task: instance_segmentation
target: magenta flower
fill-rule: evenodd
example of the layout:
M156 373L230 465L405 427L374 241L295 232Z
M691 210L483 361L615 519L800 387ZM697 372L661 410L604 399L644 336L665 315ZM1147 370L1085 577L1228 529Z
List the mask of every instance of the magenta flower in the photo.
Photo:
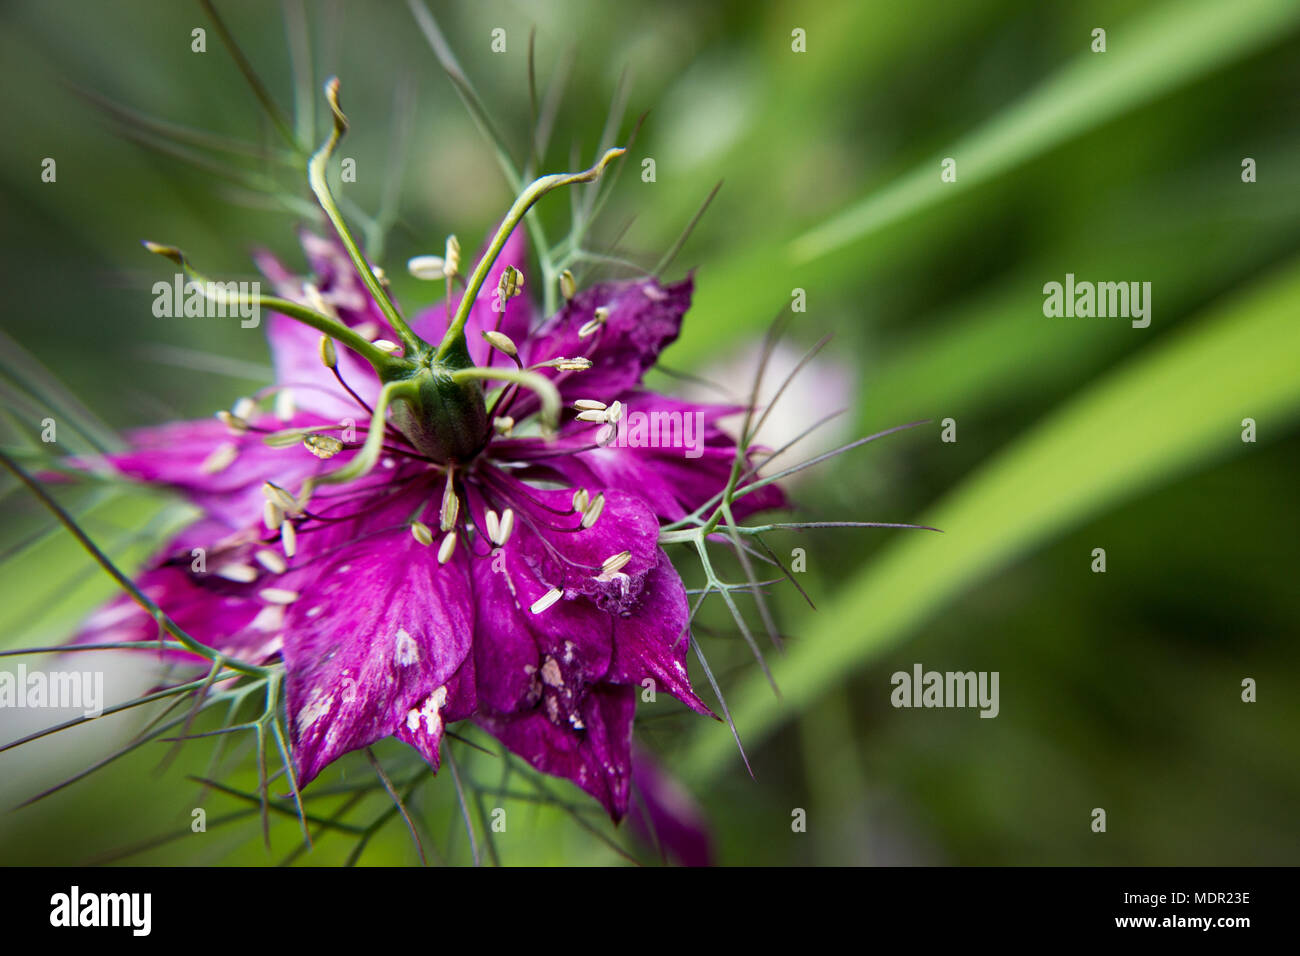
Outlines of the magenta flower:
M267 323L277 382L260 396L274 412L247 398L216 420L171 424L132 433L130 449L109 461L130 478L179 490L204 512L138 580L140 589L198 642L250 663L284 662L292 756L302 786L341 755L392 735L416 748L436 771L445 726L471 719L538 770L574 781L619 819L628 811L633 717L638 693L647 679L700 714L710 714L688 678L689 613L684 585L659 545L660 526L700 507L724 489L738 449L714 422L732 408L676 402L643 390L641 379L676 335L691 299L692 281L663 286L653 278L579 290L557 314L539 323L523 295L511 296L526 260L522 239L509 237L479 287L489 291L456 310L462 329L440 303L404 327L369 288L343 244L304 235L314 282L304 286L267 254L259 262L283 298L332 317L364 341L386 340L377 359L340 348L294 316L273 314ZM632 446L612 439L628 408L701 422L694 448ZM151 640L158 632L153 618L124 597L91 618L81 641ZM737 517L784 503L773 485L736 501ZM489 406L482 382L504 382ZM426 342L452 343L440 353Z

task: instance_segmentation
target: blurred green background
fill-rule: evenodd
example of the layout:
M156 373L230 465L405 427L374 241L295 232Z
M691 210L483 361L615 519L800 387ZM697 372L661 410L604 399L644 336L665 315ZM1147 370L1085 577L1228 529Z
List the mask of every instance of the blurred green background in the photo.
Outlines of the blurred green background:
M1300 836L1300 674L1295 431L1300 405L1300 7L1291 0L1122 2L514 3L432 3L446 38L519 161L530 143L529 29L542 96L558 65L573 63L544 172L587 166L625 76L622 137L649 110L592 243L652 268L720 179L725 183L672 269L696 268L697 300L665 364L698 374L748 348L798 287L808 295L788 334L799 349L835 333L823 356L853 374L855 435L927 418L934 421L824 463L795 487L802 520L925 521L946 533L833 530L771 536L778 554L806 548L811 612L788 584L771 589L786 651L767 653L783 697L775 698L723 608L705 606L699 634L755 768L749 778L726 728L662 703L643 708L637 732L704 805L722 863L1295 864ZM137 245L142 238L178 244L210 275L254 279L250 250L268 246L299 271L298 212L252 189L270 178L309 199L303 179L258 155L153 147L104 100L159 120L278 151L264 114L197 3L8 1L1 6L0 257L11 447L55 409L28 352L111 428L206 415L266 381L263 333L215 321L153 318L151 283L170 274ZM356 159L358 176L342 193L386 234L380 257L408 308L430 294L402 265L457 232L470 252L513 198L406 3L222 2L217 6L276 101L294 112L294 58L312 79L313 139L324 133L320 82L337 73L353 128L338 154ZM248 809L237 797L208 794L209 833L188 834L202 746L159 772L166 745L152 744L34 806L0 816L0 862L83 862L168 834L185 834L124 861L266 863L293 851L296 822L278 819L268 854L253 814L217 828L213 819ZM20 488L5 480L0 647L56 644L112 585ZM530 804L496 846L504 863L616 863L608 828L575 791L557 789L577 810ZM0 794L7 808L110 753L139 722L112 718L0 756ZM126 564L142 559L177 515L146 495L64 489L88 529ZM999 671L1002 712L892 709L890 675L920 662L928 669ZM1152 282L1152 322L1044 318L1042 286L1070 272L1082 279ZM469 859L451 778L445 774L422 786L410 805L445 860ZM415 861L406 827L390 816L360 859L371 864ZM353 838L326 834L300 862L342 862ZM568 222L569 198L554 194L539 209L553 236ZM348 758L318 788L370 773L364 759ZM465 749L466 773L490 778L493 759ZM223 779L248 791L257 780L246 760ZM33 729L0 712L0 739ZM589 262L579 279L627 273ZM957 182L940 182L941 158L956 159ZM207 27L207 53L191 52L193 28ZM1094 547L1107 549L1107 573L1090 572ZM1090 831L1094 807L1107 809L1107 833ZM1240 440L1244 417L1257 420L1258 443ZM1258 681L1258 703L1241 702L1245 677ZM939 440L943 418L957 421L957 442ZM57 160L57 182L41 182L43 158ZM377 752L414 770L396 743ZM807 833L791 832L794 809L807 810ZM1092 53L1093 29L1106 29L1106 53ZM1245 157L1257 162L1257 182L1241 181ZM506 29L506 52L489 48L496 27ZM794 29L806 30L806 53L791 50Z

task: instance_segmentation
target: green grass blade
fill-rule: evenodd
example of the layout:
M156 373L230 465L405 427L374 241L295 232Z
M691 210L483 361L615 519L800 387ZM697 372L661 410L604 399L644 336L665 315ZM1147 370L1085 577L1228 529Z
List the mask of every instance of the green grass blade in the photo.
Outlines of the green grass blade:
M943 151L958 161L956 182L941 182L938 156L797 238L790 247L794 260L805 261L823 256L898 220L1005 173L1083 133L1186 84L1224 64L1279 39L1300 24L1300 6L1291 0L1240 0L1231 4L1215 0L1188 0L1166 4L1141 19L1108 32L1108 52L1094 55L1087 46L1089 37L1080 37L1081 54L1025 97Z
M945 529L945 535L905 535L842 586L839 597L805 622L800 642L772 668L785 700L776 703L764 675L753 673L732 695L734 720L749 741L759 741L809 706L852 671L896 643L978 581L1078 523L1207 461L1251 451L1240 439L1241 419L1256 418L1263 441L1282 435L1300 413L1300 326L1293 320L1300 308L1300 260L1253 287L1192 328L1173 334L1074 399L960 485L926 517L926 523ZM680 765L683 772L697 781L732 763L729 738L711 727L695 733Z

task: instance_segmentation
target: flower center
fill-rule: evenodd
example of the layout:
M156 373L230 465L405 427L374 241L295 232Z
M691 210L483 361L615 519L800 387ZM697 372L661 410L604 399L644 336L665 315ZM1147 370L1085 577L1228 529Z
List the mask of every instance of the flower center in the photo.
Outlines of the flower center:
M419 356L415 368L403 368L390 380L410 383L394 399L392 411L393 423L420 453L440 463L466 464L485 446L491 433L482 385L476 380L456 380L452 373L474 365L462 341L440 359L433 358L432 348Z

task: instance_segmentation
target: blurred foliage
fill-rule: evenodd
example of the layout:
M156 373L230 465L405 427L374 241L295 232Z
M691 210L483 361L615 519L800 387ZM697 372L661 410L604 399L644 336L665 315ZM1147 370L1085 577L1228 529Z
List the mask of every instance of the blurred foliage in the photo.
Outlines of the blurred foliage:
M722 608L704 608L700 633L755 766L750 780L725 728L661 704L643 708L638 731L706 804L723 863L1295 863L1300 711L1287 689L1299 681L1294 428L1300 407L1300 170L1296 167L1300 9L1292 0L1037 3L1027 0L912 3L485 2L432 4L451 45L518 161L529 146L528 33L534 26L538 81L573 63L546 169L566 168L571 145L590 157L625 75L629 119L649 110L596 237L624 257L653 267L719 179L725 183L673 268L697 268L698 299L666 364L698 372L758 334L798 286L809 295L789 334L804 346L833 331L828 352L861 377L855 426L864 434L925 417L936 424L886 438L821 466L796 490L803 519L927 521L946 533L817 530L778 543L807 549L811 612L789 586L772 589L788 650L769 654L784 697L774 697ZM295 208L265 208L230 175L295 182L262 111L210 28L206 55L190 52L190 30L208 24L197 3L12 1L0 9L0 88L9 134L0 141L3 328L112 428L209 413L265 379L262 334L209 320L156 320L148 308L159 267L136 244L143 237L180 244L209 274L253 279L249 250L264 245L300 269ZM225 2L217 5L275 99L305 122L308 95L294 88L289 24L306 24L314 81L341 76L359 177L345 196L361 210L396 209L382 258L407 304L428 294L400 266L456 231L471 249L511 201L494 160L403 3ZM158 752L136 753L37 805L0 818L0 861L79 861L171 831L185 836L129 860L263 863L293 851L297 822L278 821L269 857L247 804L230 795L203 798L210 815L247 814L195 844L181 774L206 774L206 754L192 747L157 777ZM6 482L3 647L55 643L113 585ZM10 805L103 756L120 733L105 722L0 757L0 796ZM999 670L1002 713L893 710L888 676L919 661L931 670ZM1153 324L1141 331L1120 320L1043 318L1042 285L1064 276L1153 283ZM534 804L500 844L504 862L610 862L620 857L564 809ZM177 514L134 492L108 501L63 499L118 559L138 562ZM257 145L213 170L132 142L99 97L165 121ZM442 773L410 805L445 859L468 858L452 781ZM412 862L416 856L401 821L389 818L362 862ZM325 836L305 862L343 862L349 842ZM468 777L496 778L499 762L462 747ZM371 774L361 757L316 784L343 787ZM377 815L392 803L374 787L359 798ZM1108 809L1108 834L1089 832L1092 807ZM540 207L546 224L565 221L564 199ZM957 419L958 442L940 443L938 419ZM939 158L957 159L958 182L940 183ZM246 768L221 779L248 792L257 782ZM1108 573L1089 573L1090 551L1107 549ZM1259 422L1259 444L1239 441L1245 416ZM1240 681L1259 681L1259 703L1241 703ZM809 810L809 833L790 832L795 807ZM507 53L490 52L492 28L507 28ZM45 156L58 159L57 184L39 180ZM1107 53L1089 52L1093 28L1107 29ZM656 159L657 182L640 182L641 158ZM1258 161L1259 182L1241 183L1245 156ZM791 52L792 28L807 30L807 53ZM620 272L594 262L581 279ZM376 747L388 767L405 748Z

